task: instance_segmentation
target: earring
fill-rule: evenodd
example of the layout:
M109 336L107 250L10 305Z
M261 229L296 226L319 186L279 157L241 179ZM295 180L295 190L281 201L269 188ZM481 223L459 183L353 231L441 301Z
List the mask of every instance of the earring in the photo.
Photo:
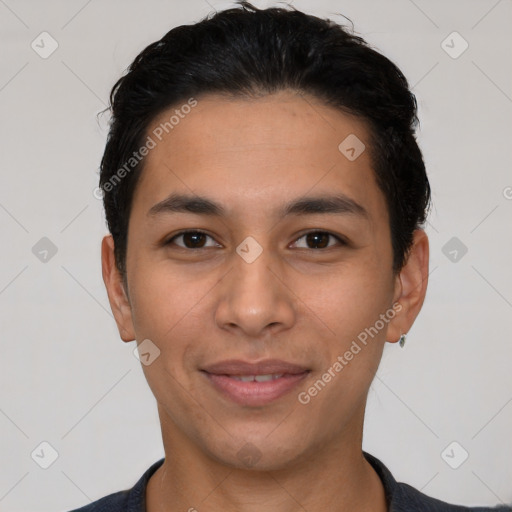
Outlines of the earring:
M405 344L407 334L401 334L399 339L398 342L401 348L403 348Z

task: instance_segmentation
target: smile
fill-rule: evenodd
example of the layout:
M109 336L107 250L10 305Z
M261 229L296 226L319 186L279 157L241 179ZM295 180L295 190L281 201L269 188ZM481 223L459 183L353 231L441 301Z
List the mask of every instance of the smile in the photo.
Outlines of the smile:
M236 376L230 376L233 378L240 381L245 382L250 382L255 381L260 382L264 382L277 379L283 377L283 374L269 374L265 375L258 375Z
M205 375L210 385L224 398L239 405L256 407L267 405L289 393L300 384L311 371L307 366L278 359L269 359L256 362L251 362L239 359L230 359L211 364L201 368L201 372Z

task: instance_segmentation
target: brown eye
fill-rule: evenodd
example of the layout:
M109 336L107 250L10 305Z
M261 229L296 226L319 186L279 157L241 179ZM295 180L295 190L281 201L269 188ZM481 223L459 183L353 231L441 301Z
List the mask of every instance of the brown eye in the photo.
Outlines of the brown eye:
M205 233L201 231L193 230L195 231L186 231L179 233L170 239L165 245L170 245L174 244L180 247L187 249L202 249L208 247L212 247L212 245L208 246L205 245L206 240L209 238L213 240L210 236ZM182 243L176 243L175 241L182 238Z
M339 237L331 233L323 231L314 231L307 233L297 240L305 239L307 249L323 249L334 246L329 244L329 240L334 239L338 241L338 245L346 245L344 241Z

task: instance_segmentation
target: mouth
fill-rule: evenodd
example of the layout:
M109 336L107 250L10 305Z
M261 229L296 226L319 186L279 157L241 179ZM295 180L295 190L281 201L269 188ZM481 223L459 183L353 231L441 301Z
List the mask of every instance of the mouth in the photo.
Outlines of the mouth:
M201 370L215 390L223 396L240 405L249 406L262 406L270 403L289 393L305 379L311 370L303 366L280 360L267 360L256 363L251 363L240 360L228 360L205 367Z

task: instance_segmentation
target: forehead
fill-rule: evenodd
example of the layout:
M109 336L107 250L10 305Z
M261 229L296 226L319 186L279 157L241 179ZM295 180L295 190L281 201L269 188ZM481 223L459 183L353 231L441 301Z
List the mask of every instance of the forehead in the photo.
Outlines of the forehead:
M155 146L146 157L142 174L135 193L133 208L143 207L147 210L173 192L195 193L204 196L213 196L231 212L249 212L252 206L269 213L274 206L301 196L337 191L364 205L371 215L380 218L387 215L383 196L376 184L369 152L369 134L363 120L326 106L315 98L287 91L254 99L237 99L216 95L210 95L199 98L195 107L182 109L179 104L161 113L149 126L146 134L155 141Z

